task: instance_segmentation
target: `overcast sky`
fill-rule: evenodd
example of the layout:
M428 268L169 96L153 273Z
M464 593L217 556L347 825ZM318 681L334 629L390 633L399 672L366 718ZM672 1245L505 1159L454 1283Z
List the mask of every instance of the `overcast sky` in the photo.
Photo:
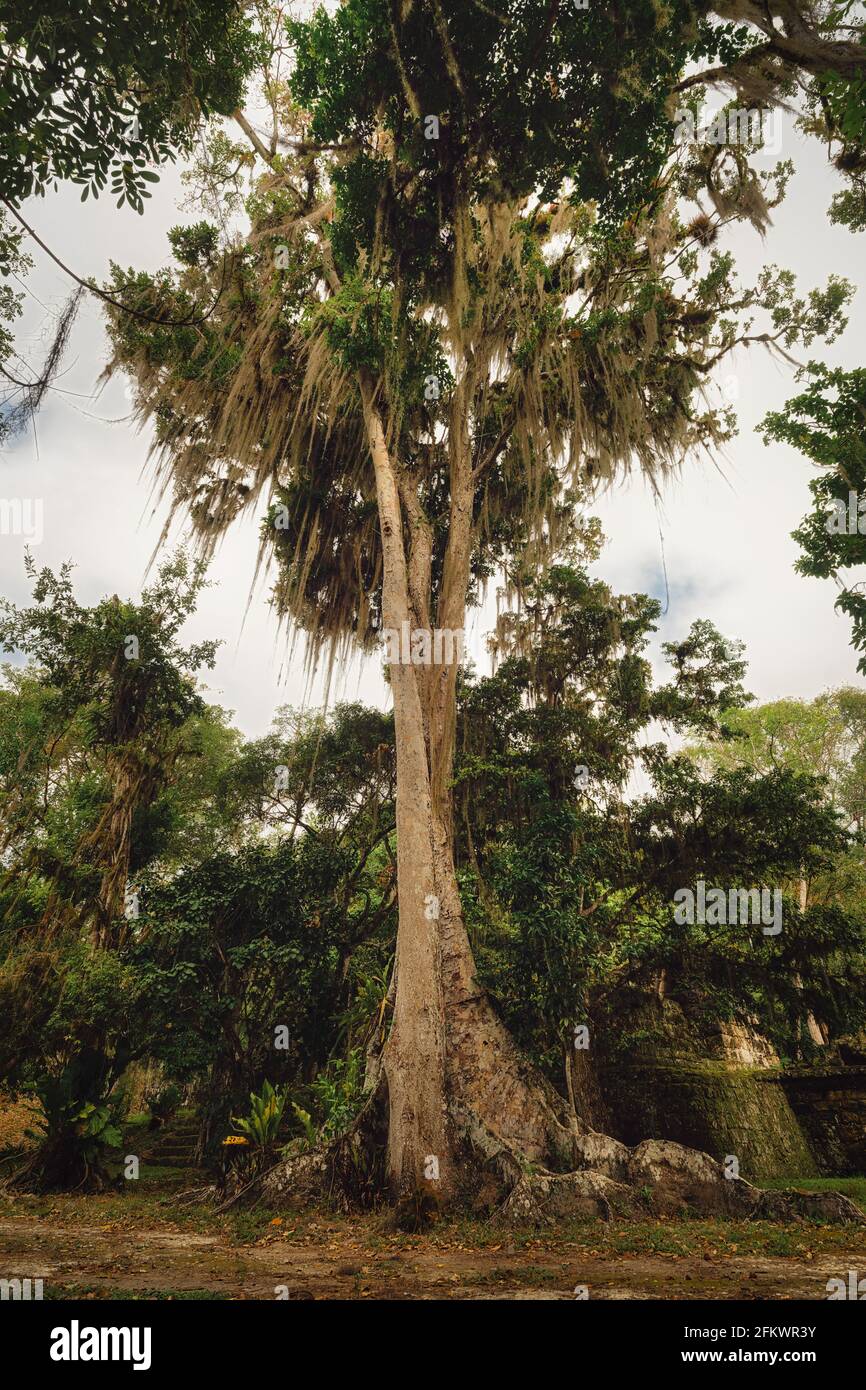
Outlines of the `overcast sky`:
M719 375L739 412L739 434L720 459L689 458L680 479L666 486L659 509L641 479L631 479L601 497L595 508L610 539L597 571L620 592L643 591L665 600L659 524L663 533L671 602L652 647L685 634L695 617L709 617L726 636L744 639L750 666L747 684L762 702L787 695L808 698L842 682L860 684L846 619L834 614L835 585L795 575L797 548L789 534L809 508L809 464L784 445L765 446L754 428L768 410L780 408L794 392L793 369L754 347L727 364ZM57 390L50 393L32 429L5 450L0 461L0 498L42 499L45 537L33 551L37 564L55 567L72 558L79 601L93 603L106 594L137 597L167 509L154 504L146 462L149 437L133 430L122 376L93 394L108 353L99 303L89 296L80 311ZM229 532L210 569L214 587L205 594L185 634L189 641L216 636L225 640L209 682L210 696L234 711L237 724L250 737L265 732L278 705L301 702L305 686L300 650L288 662L286 642L268 605L269 580L260 580L247 611L256 558L258 521L252 515ZM768 261L793 269L803 292L839 272L859 286L845 335L828 349L817 343L804 356L824 356L832 365L863 366L866 264L863 237L829 224L827 210L836 182L821 147L804 143L785 123L780 156L794 158L798 172L765 240L746 227L729 238L745 283ZM142 217L106 198L84 204L70 188L30 203L24 213L48 245L79 274L106 278L110 261L153 271L168 260L166 230L197 217L177 209L182 193L177 170L166 171ZM73 286L39 249L31 246L36 262L18 348L38 368L44 346L46 313L61 307ZM0 534L0 592L21 604L30 597L23 566L25 538ZM386 705L388 697L376 659L349 670L333 694ZM491 625L492 599L474 634Z

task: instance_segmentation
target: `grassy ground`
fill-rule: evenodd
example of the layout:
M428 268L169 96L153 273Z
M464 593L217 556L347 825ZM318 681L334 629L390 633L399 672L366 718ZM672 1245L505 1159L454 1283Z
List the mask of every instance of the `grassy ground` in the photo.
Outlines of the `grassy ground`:
M47 1298L160 1299L341 1298L573 1299L577 1287L598 1298L731 1299L825 1298L828 1278L866 1267L866 1230L803 1222L783 1223L710 1220L589 1221L560 1224L555 1230L515 1229L478 1221L444 1221L420 1236L387 1231L380 1215L346 1216L326 1211L282 1212L256 1206L219 1213L202 1189L202 1173L142 1164L140 1179L99 1195L0 1195L0 1277L44 1277ZM866 1181L807 1181L800 1186L839 1188L863 1200Z

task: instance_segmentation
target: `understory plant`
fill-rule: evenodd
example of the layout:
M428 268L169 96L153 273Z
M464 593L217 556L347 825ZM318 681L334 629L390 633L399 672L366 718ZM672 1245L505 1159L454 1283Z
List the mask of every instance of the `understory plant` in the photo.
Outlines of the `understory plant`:
M273 1149L280 1129L287 1097L282 1089L274 1088L269 1081L265 1080L259 1093L250 1092L250 1109L246 1117L232 1117L232 1123L249 1141L259 1159L264 1159Z
M25 1131L27 1138L38 1141L35 1152L15 1178L18 1183L41 1190L68 1189L102 1190L110 1180L108 1164L122 1145L122 1103L115 1095L96 1100L82 1100L74 1096L75 1085L72 1071L67 1067L58 1077L43 1077L29 1088L42 1104L43 1117Z

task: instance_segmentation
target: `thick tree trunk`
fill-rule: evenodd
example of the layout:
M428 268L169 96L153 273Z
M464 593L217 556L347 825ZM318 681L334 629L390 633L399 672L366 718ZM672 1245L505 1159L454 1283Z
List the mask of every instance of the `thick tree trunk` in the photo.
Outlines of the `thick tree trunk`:
M446 1028L446 1092L453 1117L470 1115L490 1134L531 1161L553 1161L567 1167L575 1160L573 1138L557 1113L559 1098L524 1060L476 979L475 964L464 923L453 857L453 806L452 785L455 747L458 666L456 662L434 670L430 691L430 774L437 892L440 902L441 952ZM453 394L449 423L450 481L451 498L448 536L437 615L438 627L463 634L465 628L473 527L473 487L471 449L467 424L469 414L468 375L465 371Z
M394 1019L382 1060L389 1091L388 1171L394 1191L407 1191L433 1179L439 1200L447 1200L455 1185L454 1153L470 1131L530 1160L568 1168L580 1159L575 1135L557 1093L525 1062L476 979L474 960L464 924L453 858L452 780L459 645L454 660L430 667L392 662L390 672L394 703L397 770L397 845L399 912ZM384 560L383 628L399 632L404 620L429 625L429 537L413 503L415 495L390 456L372 381L362 383L368 441L374 461ZM468 440L461 431L467 408L458 388L451 423L453 445L450 523L436 625L456 635L464 632L472 534L472 484ZM409 532L409 557L404 536L404 523Z
M388 1174L394 1193L417 1191L424 1182L434 1182L445 1196L453 1186L454 1172L446 1115L445 1078L445 1026L429 773L423 711L415 666L396 660L389 665L394 707L397 774L396 812L399 916L396 962L397 985L392 1026L382 1057L389 1095ZM399 633L412 616L398 485L371 383L365 381L363 397L367 434L375 470L384 560L383 583L383 627Z

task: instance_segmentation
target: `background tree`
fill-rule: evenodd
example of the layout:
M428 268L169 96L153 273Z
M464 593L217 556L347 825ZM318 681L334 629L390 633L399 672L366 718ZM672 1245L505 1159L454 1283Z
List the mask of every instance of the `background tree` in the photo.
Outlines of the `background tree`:
M34 584L34 606L19 610L5 600L0 605L0 643L4 651L30 657L30 667L12 675L2 702L9 717L0 746L3 841L0 947L0 1065L5 1080L36 1079L49 1112L49 1132L36 1163L51 1184L101 1179L100 1167L79 1143L82 1105L88 1107L86 1123L109 1123L102 1102L132 1056L129 979L118 953L133 933L137 905L131 875L152 845L161 816L160 796L184 754L188 721L205 710L193 680L199 666L213 664L214 642L183 649L176 638L204 583L202 567L178 555L166 561L138 604L122 603L115 595L88 610L75 601L68 565L59 575L27 565Z
M823 693L811 701L784 699L752 708L723 707L720 719L721 739L701 741L688 746L687 751L705 772L747 766L764 774L783 767L820 778L823 797L841 813L847 826L859 832L864 822L864 784L866 780L866 693L856 688L844 687Z
M280 710L271 734L242 746L201 802L185 795L169 845L150 866L143 885L141 921L129 954L148 1052L179 1082L195 1081L202 1105L200 1152L225 1135L228 1118L264 1080L292 1086L296 1099L310 1104L305 1091L334 1054L365 1050L373 1035L372 1008L381 1016L386 1006L387 977L373 1003L367 996L370 984L392 961L395 911L393 726L390 717L357 705L339 705L327 715ZM216 815L216 853L190 852L198 827ZM287 1030L278 1047L274 1037L277 1026ZM358 1008L360 992L369 1006Z
M200 1116L199 1153L209 1154L229 1130L230 1117L243 1109L248 1095L267 1081L291 1086L298 1098L336 1048L338 1020L350 953L370 928L366 917L342 909L342 890L355 865L347 849L341 856L314 833L273 845L260 844L216 857L180 873L171 882L146 893L141 927L125 956L130 969L138 1015L132 1030L145 1040L147 1055L161 1062L166 1076L183 1084L193 1083Z
M706 775L746 768L766 776L786 770L818 778L817 793L849 833L847 843L824 864L802 865L792 886L801 912L815 912L815 922L825 913L830 924L836 911L860 920L866 882L863 846L864 787L866 783L866 695L858 689L845 687L819 695L813 701L779 700L753 709L725 710L720 721L727 736L724 741L701 741L686 750ZM801 966L791 982L801 993L801 1000L791 999L787 1022L780 1009L769 1023L787 1052L812 1054L847 1031L856 1031L861 1025L856 1007L850 1013L844 1005L859 998L855 980L849 977L846 956L853 939L841 920L837 923L838 937L826 930L806 949L810 933L804 935L800 954Z
M858 369L848 372L813 362L797 375L807 384L801 393L787 402L784 411L769 413L762 426L766 441L777 440L792 445L818 466L821 474L809 484L814 508L793 535L803 552L795 567L801 573L821 578L834 578L841 590L835 605L852 619L852 644L858 652L866 652L866 600L860 583L846 583L844 572L859 567L866 561L866 462L866 370ZM858 670L866 672L866 654L858 661Z
M856 898L816 900L810 913L798 902L797 881L805 864L834 873L851 847L809 754L793 763L737 760L735 730L755 720L742 687L742 644L724 640L706 619L695 623L686 641L664 644L674 679L655 687L644 651L661 606L644 595L615 595L581 566L579 551L524 587L522 609L499 620L496 675L468 683L460 696L457 764L458 848L463 896L483 976L522 1046L585 1111L598 1060L620 1060L647 1025L647 999L660 991L680 1006L708 1049L710 1028L718 1019L759 1020L788 1053L809 1010L819 997L837 1033L862 1016L864 914ZM758 924L677 924L670 904L675 891L700 879L724 887L785 886L785 929L780 940L764 938ZM660 727L668 734L701 730L709 758L718 750L718 760L701 777L688 759L649 737ZM589 1027L590 1049L574 1049L575 1027Z
M203 564L190 565L181 552L161 566L156 583L143 591L139 605L124 604L114 595L91 610L83 609L74 597L68 564L57 577L46 568L38 573L29 558L26 565L34 584L35 607L18 611L4 599L0 605L0 643L6 652L18 651L30 657L50 691L50 717L61 732L77 717L82 718L89 746L103 754L109 796L96 823L85 832L75 849L81 881L78 920L88 925L94 945L103 946L117 933L129 881L133 823L136 812L153 801L177 754L177 731L204 706L193 685L192 674L203 665L212 667L217 643L207 642L184 650L177 641L178 632L193 609L205 578ZM46 922L56 910L53 898L46 907Z

